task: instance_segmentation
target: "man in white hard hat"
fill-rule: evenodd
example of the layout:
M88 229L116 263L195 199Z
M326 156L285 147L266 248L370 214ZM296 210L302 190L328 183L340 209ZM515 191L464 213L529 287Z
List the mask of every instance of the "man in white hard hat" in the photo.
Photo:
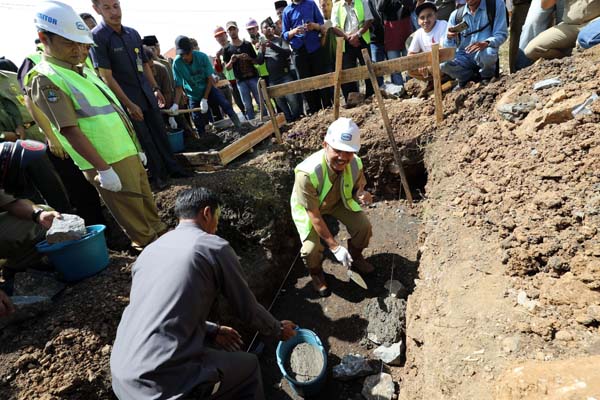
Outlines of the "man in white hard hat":
M372 234L371 225L360 205L369 205L372 201L372 196L364 189L366 182L361 159L356 155L360 148L360 132L358 127L350 118L340 118L330 125L324 140L323 149L311 155L295 168L295 182L291 199L292 216L302 242L301 256L308 269L315 289L320 296L325 297L330 294L323 272L322 265L324 247L321 241L325 243L338 261L347 268L351 267L365 274L373 272L374 267L363 258L362 251L367 247ZM323 215L330 215L344 224L351 236L347 243L348 248L337 242L324 221Z
M87 45L93 44L91 32L71 6L57 1L43 1L36 6L35 24L38 30L38 35L45 48L42 60L26 76L24 81L27 92L33 103L42 111L57 130L57 138L74 162L83 172L89 182L94 184L104 202L122 228L132 241L132 247L139 250L166 231L166 227L160 220L145 170L141 163L146 163L146 155L140 152L134 129L115 95L102 80L95 75L93 71L80 65L81 55Z

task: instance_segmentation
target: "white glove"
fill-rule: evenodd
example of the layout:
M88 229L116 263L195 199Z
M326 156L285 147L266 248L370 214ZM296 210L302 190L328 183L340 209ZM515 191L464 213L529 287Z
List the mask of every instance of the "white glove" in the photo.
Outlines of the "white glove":
M207 113L209 108L207 99L202 98L201 103L200 102L201 113Z
M344 267L348 268L352 265L353 260L351 256L346 248L340 245L334 250L331 250L335 257Z
M171 129L176 130L178 126L176 121L174 117L169 117L168 120L169 125Z
M144 152L139 152L138 154L141 162L144 167L147 166L147 157Z
M118 176L112 167L107 170L103 171L97 171L99 176L100 186L106 190L115 192L119 192L122 188L122 184Z
M169 112L173 114L177 112L179 109L179 107L177 103L175 103L169 108Z

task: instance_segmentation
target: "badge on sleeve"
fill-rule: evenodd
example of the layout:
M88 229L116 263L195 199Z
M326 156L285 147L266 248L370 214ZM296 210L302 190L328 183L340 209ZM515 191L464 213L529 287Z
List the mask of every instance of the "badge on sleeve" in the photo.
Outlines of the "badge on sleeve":
M54 103L58 102L60 98L58 93L54 90L53 89L49 89L46 93L47 101L50 103Z

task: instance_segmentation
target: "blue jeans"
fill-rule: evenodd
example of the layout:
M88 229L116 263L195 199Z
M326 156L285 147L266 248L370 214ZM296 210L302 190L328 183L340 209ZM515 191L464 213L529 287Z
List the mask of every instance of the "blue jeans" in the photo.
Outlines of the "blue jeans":
M299 119L300 115L302 114L303 102L302 96L299 94L290 94L283 97L276 98L275 100L277 104L284 114L287 122L291 122ZM269 83L273 85L283 84L291 82L295 80L291 72L286 75L278 79L271 79Z
M232 106L223 95L221 91L213 87L210 91L207 100L210 106L218 106L227 114L235 125L239 125L239 120ZM208 123L210 118L210 107L208 113L194 112L192 114L192 119L199 135L205 133L205 127ZM189 108L196 108L200 107L201 100L189 98Z
M556 17L556 24L561 23L564 6L564 0L557 0L555 7L545 10L541 6L541 0L532 0L521 34L519 41L519 48L515 67L517 71L531 65L533 61L526 57L524 51L528 44L537 36L542 32L549 28L555 13Z
M244 106L246 110L246 116L249 121L255 118L255 114L254 109L252 102L252 96L258 106L260 104L259 100L258 83L258 77L254 77L256 78L251 78L237 81L238 88L240 92ZM266 115L266 110L263 106L263 115Z
M373 61L374 62L386 61L387 57L383 44L375 43L370 43L371 56ZM383 85L383 77L381 76L377 77L378 85L381 86Z
M489 47L483 50L469 54L462 50L456 50L455 59L441 64L441 71L454 79L458 80L460 84L464 84L473 78L478 71L482 79L490 79L495 75L496 67L498 60L498 54L497 49Z
M593 20L581 30L578 36L577 40L580 46L585 49L588 49L596 45L600 44L600 18L595 18L597 19Z
M387 58L391 60L392 59L398 58L407 55L406 50L389 50L391 51L387 51ZM403 77L401 73L392 73L391 76L391 80L393 84L398 85L404 85L404 81Z

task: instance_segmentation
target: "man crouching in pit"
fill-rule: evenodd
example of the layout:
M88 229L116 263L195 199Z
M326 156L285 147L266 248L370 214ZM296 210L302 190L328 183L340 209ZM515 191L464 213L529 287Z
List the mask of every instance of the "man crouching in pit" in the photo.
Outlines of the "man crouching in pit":
M207 321L207 316L218 294L223 294L236 314L245 324L259 330L262 334L287 340L296 335L294 322L278 321L257 301L243 277L237 255L227 241L215 235L220 215L219 199L205 188L196 187L182 192L176 200L175 213L179 219L179 225L145 248L132 268L132 284L129 303L120 322L110 361L113 391L120 400L180 399L264 399L263 387L259 363L255 355L241 351L242 339L236 330ZM211 345L225 350L216 350Z
M301 256L310 274L314 288L320 296L325 297L330 295L323 272L322 265L324 247L321 240L327 245L337 260L346 268L353 267L360 272L366 274L373 272L374 267L363 258L362 251L367 247L372 234L371 225L359 204L367 205L372 202L372 195L364 190L366 183L361 159L356 155L360 148L360 132L358 127L350 118L340 118L330 125L324 140L323 149L313 154L295 168L295 182L291 200L292 216L302 242ZM347 249L336 241L323 219L323 215L331 215L345 225L351 235Z

